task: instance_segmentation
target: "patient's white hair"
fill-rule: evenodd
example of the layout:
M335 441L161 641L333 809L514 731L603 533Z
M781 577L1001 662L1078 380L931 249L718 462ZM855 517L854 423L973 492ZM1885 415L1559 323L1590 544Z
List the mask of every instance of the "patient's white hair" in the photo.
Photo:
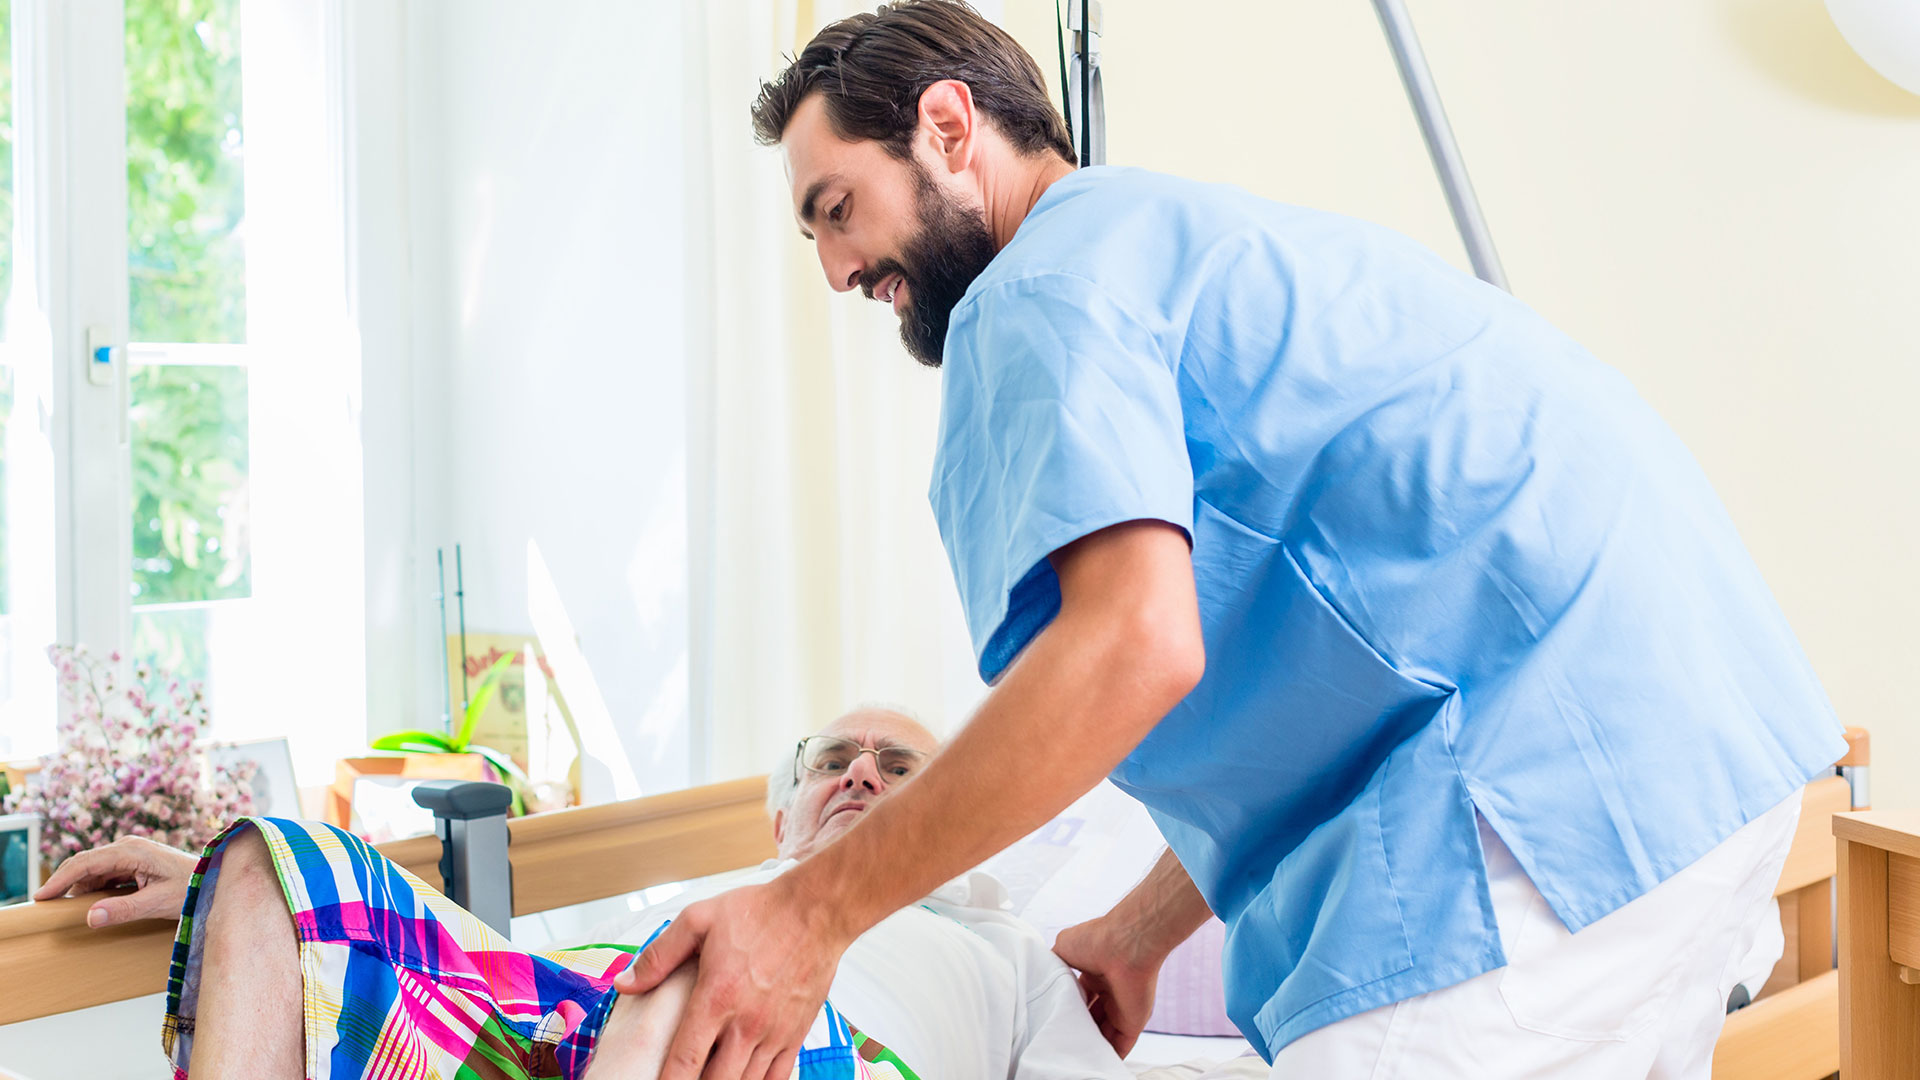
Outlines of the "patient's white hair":
M791 806L798 786L796 754L797 748L793 743L783 747L770 770L767 787L766 812L770 818ZM859 712L876 711L894 714L925 726L916 713L902 706L886 702L863 702L841 713L834 722Z

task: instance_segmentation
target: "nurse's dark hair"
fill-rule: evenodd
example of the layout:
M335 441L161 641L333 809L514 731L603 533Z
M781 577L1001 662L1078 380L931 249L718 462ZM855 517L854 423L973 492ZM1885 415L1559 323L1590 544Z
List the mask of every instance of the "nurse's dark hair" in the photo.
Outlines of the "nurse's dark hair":
M774 80L763 83L751 110L756 137L764 145L778 144L800 103L816 91L823 95L830 125L842 138L876 140L897 158L908 159L921 96L933 83L949 79L967 83L976 108L1020 151L1031 156L1051 152L1071 163L1076 157L1063 118L1050 99L1038 64L1012 37L961 0L895 0L874 10L842 19L823 28Z

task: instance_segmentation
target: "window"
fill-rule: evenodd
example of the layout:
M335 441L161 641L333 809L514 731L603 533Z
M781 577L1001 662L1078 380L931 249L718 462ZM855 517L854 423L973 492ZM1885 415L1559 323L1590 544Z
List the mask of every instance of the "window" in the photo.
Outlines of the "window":
M240 9L238 0L125 0L129 337L132 516L132 654L188 678L215 684L222 673L210 654L217 624L244 622L251 592L248 513L249 447Z
M20 70L0 69L0 137L21 163L0 175L21 185L0 187L0 285L12 284L0 346L1 500L0 534L0 756L32 756L52 748L56 720L45 646L57 640L147 659L207 685L214 738L289 737L304 784L329 776L332 759L365 745L364 619L357 400L359 350L346 316L341 6L322 0L126 0L89 7L86 18L58 17L65 0L0 0L0 26L12 35ZM119 346L115 365L92 363L93 345Z

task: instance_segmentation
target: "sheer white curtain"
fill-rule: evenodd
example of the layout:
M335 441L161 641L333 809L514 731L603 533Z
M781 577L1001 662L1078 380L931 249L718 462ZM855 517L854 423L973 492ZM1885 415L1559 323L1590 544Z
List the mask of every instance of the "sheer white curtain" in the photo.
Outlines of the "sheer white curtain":
M246 136L246 284L250 447L249 523L253 546L251 597L241 605L216 610L208 624L215 737L227 740L288 736L300 781L311 785L332 778L332 762L365 746L364 591L360 418L360 352L347 311L343 112L340 10L319 0L242 0L242 73Z
M836 296L827 288L811 246L798 235L779 152L753 144L747 110L757 90L822 24L863 7L856 3L776 0L721 4L689 0L688 185L693 311L690 356L692 695L697 777L716 779L764 771L780 748L854 703L877 700L907 705L938 730L955 727L984 690L974 673L955 591L926 498L939 402L939 373L915 365L900 346L892 312L859 296Z

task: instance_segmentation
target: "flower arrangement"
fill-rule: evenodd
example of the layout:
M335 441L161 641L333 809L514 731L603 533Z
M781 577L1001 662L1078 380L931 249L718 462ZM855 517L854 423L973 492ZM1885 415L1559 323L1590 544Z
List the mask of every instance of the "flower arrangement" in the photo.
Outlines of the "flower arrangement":
M4 798L4 812L35 812L42 818L41 853L50 868L71 855L128 836L142 836L181 850L199 848L234 818L252 813L252 762L233 770L210 764L196 742L209 719L205 693L199 682L187 684L144 663L134 665L132 686L119 684L120 653L112 653L102 665L84 647L55 646L48 647L64 701L70 706L59 727L59 749L44 760L39 784Z

